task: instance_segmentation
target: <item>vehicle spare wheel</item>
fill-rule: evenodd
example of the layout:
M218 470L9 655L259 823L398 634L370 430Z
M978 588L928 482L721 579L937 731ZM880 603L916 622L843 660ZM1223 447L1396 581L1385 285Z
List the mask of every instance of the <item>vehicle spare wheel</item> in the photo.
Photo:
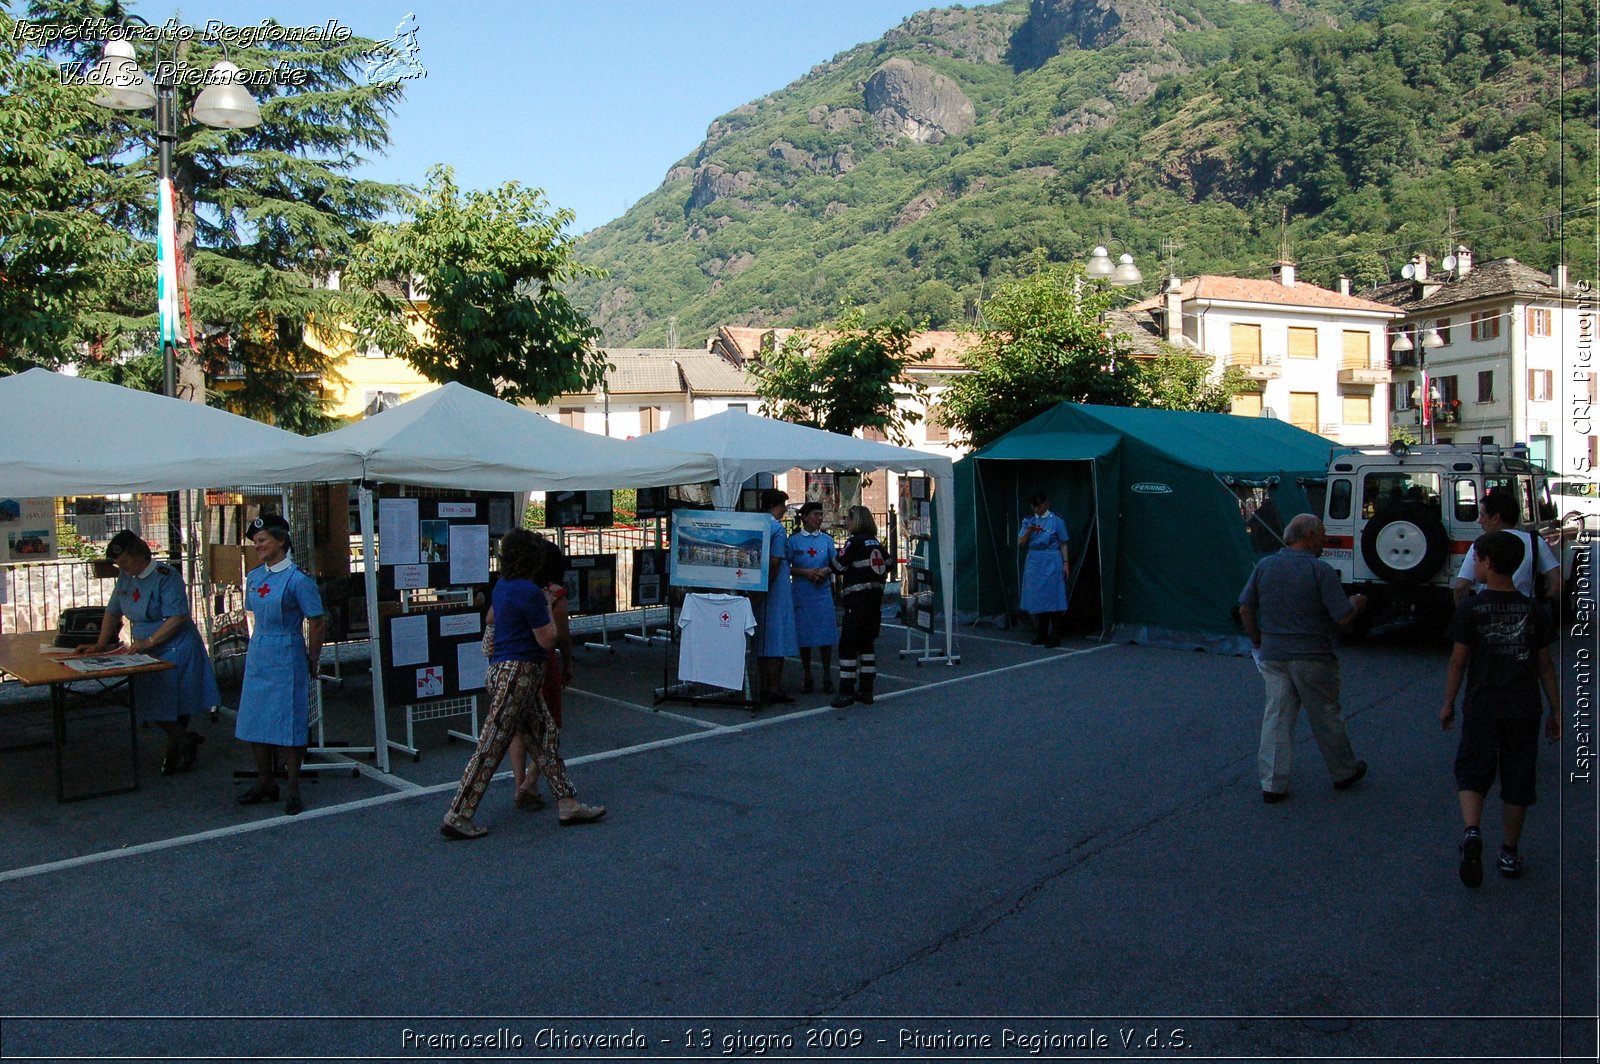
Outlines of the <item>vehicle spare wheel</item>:
M1361 543L1362 557L1376 576L1393 583L1414 584L1428 580L1442 567L1449 553L1449 539L1438 515L1427 507L1413 504L1399 507L1368 523L1363 530Z

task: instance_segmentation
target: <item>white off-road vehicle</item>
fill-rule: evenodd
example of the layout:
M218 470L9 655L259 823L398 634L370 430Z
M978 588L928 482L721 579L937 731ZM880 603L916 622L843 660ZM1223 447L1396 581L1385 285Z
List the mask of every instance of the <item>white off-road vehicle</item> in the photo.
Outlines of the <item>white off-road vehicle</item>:
M1512 491L1518 501L1523 530L1541 535L1559 550L1563 531L1550 495L1545 471L1529 459L1525 447L1492 445L1408 445L1397 443L1388 448L1336 448L1330 460L1323 507L1327 538L1323 558L1338 571L1344 586L1369 598L1364 625L1403 612L1423 613L1442 622L1452 606L1452 588L1463 558L1480 533L1478 503L1491 490Z

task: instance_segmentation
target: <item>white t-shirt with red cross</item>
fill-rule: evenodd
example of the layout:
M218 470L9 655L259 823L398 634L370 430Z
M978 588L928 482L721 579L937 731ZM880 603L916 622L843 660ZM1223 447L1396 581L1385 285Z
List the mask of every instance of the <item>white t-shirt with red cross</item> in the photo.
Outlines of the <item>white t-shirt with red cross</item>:
M680 680L703 683L736 691L743 687L745 671L746 637L756 629L756 622L749 600L737 595L711 594L690 594L685 597L678 624L682 631L679 673Z

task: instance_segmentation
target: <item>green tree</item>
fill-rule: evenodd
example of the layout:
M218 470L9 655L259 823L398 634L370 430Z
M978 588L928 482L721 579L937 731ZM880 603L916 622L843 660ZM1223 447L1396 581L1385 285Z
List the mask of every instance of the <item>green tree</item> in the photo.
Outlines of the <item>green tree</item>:
M847 435L860 428L876 428L898 443L908 443L907 427L922 419L921 413L896 406L897 392L923 397L926 387L908 376L907 369L931 356L931 350L912 352L915 330L906 316L868 323L861 309L850 309L829 329L791 334L779 350L752 365L757 391L771 417Z
M510 182L491 192L459 192L449 166L432 167L422 196L410 199L411 220L378 228L353 262L348 277L355 284L348 318L359 340L402 357L432 381L459 382L510 401L546 402L557 395L590 390L601 382L606 365L599 332L562 292L563 284L595 272L577 262L565 230L574 217L570 210L547 211L543 192ZM411 304L401 282L408 279L426 292L423 303Z
M107 175L87 162L110 149L110 138L85 121L92 108L88 88L63 84L57 68L38 56L23 54L15 35L16 21L0 10L0 373L12 373L37 365L54 367L78 357L76 342L85 332L84 320L104 297L106 282L129 267L133 241L106 227L87 207L108 197L111 185Z
M1218 413L1227 412L1235 396L1245 389L1247 381L1239 367L1227 367L1219 377L1213 373L1214 360L1209 356L1200 356L1168 347L1158 356L1139 365L1143 395L1138 405L1174 410Z
M181 287L189 320L179 352L181 379L188 388L229 366L237 387L223 394L222 404L240 413L302 432L318 431L331 423L311 382L332 372L329 357L306 340L307 323L332 317L338 296L326 283L376 220L394 203L400 188L350 176L368 154L381 153L388 143L388 118L402 96L403 81L370 81L364 74L376 42L353 36L342 41L276 40L253 25L247 35L228 27L226 56L246 73L279 72L270 84L251 84L263 121L253 129L221 130L200 125L191 114L201 75L224 56L223 40L196 32L160 34L161 57L175 63L180 74L173 167ZM104 150L88 157L109 184L105 196L82 201L97 223L145 242L137 259L147 265L108 290L81 333L90 350L116 362L155 346L156 139L153 112L115 112L91 105L79 112L84 135L105 138ZM122 21L122 4L100 0L35 0L28 12L33 26L76 25L87 17ZM50 41L38 32L28 40L39 53L86 70L99 59L103 41ZM139 61L148 74L155 65L152 47L139 43Z
M1062 401L1121 406L1139 405L1148 395L1143 371L1128 353L1128 340L1119 333L1109 333L1102 319L1113 299L1106 291L1085 279L1081 265L1042 266L1029 276L1003 284L981 308L988 327L963 359L973 372L955 377L941 402L942 418L980 448Z

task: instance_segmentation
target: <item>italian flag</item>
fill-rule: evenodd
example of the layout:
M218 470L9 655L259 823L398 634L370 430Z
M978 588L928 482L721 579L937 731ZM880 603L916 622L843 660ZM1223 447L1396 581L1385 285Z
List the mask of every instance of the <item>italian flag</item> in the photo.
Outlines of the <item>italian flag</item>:
M161 179L159 183L158 242L158 303L161 344L178 346L180 331L174 189L170 179Z

